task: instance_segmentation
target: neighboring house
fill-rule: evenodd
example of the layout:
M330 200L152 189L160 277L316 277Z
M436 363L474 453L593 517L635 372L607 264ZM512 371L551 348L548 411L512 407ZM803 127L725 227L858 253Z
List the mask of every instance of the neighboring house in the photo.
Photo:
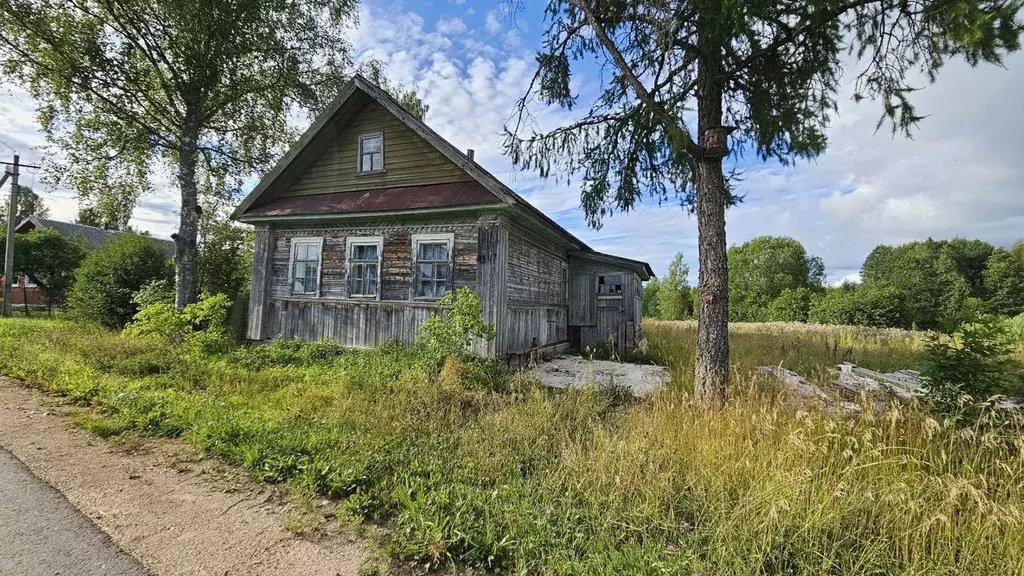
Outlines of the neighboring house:
M75 238L82 242L89 251L95 249L120 232L95 227L37 217L33 215L26 218L16 227L15 231L19 234L27 233L37 229L53 229L66 238ZM19 305L25 304L39 306L45 305L46 301L42 291L30 280L20 276L12 285L12 305ZM174 243L169 240L151 238L152 244L169 258L174 258Z
M570 343L578 349L610 342L620 349L633 347L641 337L642 282L653 276L647 263L595 252L475 163L472 151L463 153L411 115L379 88L357 75L238 207L232 217L256 226L248 337L257 341L277 336L332 340L343 345L369 347L394 339L410 342L441 296L452 289L471 288L481 295L484 320L496 326L497 338L477 351L493 355Z

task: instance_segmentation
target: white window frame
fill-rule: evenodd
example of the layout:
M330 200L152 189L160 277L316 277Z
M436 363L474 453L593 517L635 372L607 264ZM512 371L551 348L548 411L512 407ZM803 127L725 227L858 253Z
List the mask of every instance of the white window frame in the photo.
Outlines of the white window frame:
M431 301L436 301L443 297L433 296L418 296L420 280L419 279L419 263L418 259L419 245L423 243L447 243L448 251L449 277L448 276L445 294L454 286L454 255L453 251L454 237L454 233L439 233L437 234L417 234L412 236L411 244L412 252L412 262L413 268L411 292L414 300Z
M19 278L24 281L24 288L36 288L39 286L34 282L26 275L23 275Z
M346 275L345 290L349 298L356 299L373 299L380 300L382 279L381 274L383 254L383 236L364 236L362 237L349 237L346 241ZM375 294L351 294L351 278L354 248L357 246L371 246L377 246L377 285Z
M617 271L610 271L608 272L600 272L596 274L594 280L595 292L599 300L600 299L622 299L625 292L625 273ZM620 278L620 285L623 289L623 292L615 293L600 293L600 278L603 276L612 276L617 274Z
M289 245L289 266L288 270L289 288L290 294L294 296L310 296L319 297L320 295L323 265L323 237L297 237L292 239ZM294 267L296 247L299 245L316 245L318 249L316 290L312 292L296 292L294 282Z
M367 133L358 135L357 144L357 152L356 159L357 163L356 170L358 174L375 174L385 172L385 141L383 131ZM363 145L363 141L373 138L380 138L381 169L372 170L372 155L370 165L371 169L367 170L362 170Z

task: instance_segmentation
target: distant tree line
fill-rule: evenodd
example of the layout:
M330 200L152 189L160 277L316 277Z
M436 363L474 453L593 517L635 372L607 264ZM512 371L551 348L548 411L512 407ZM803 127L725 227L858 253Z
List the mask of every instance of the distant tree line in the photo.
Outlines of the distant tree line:
M842 324L929 330L948 330L986 313L1007 316L1024 315L1024 240L1007 249L979 240L962 238L916 241L897 246L879 245L867 257L861 269L861 283L846 282L836 287L825 285L824 263L819 257L809 255L797 239L786 237L762 236L728 250L729 320L736 322L760 322L779 321ZM687 282L688 270L680 254L675 255L666 278L652 280L644 287L644 316L663 319L684 319L694 317L698 304Z

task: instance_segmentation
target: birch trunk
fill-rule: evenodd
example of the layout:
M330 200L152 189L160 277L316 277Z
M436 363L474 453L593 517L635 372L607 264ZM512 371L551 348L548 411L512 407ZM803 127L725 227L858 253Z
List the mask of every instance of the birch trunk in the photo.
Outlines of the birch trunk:
M179 311L189 304L195 302L197 297L197 240L200 216L198 186L196 180L196 167L198 159L198 143L199 123L196 113L186 112L179 150L178 181L181 197L181 206L178 233L174 236L175 244L176 282L175 307Z

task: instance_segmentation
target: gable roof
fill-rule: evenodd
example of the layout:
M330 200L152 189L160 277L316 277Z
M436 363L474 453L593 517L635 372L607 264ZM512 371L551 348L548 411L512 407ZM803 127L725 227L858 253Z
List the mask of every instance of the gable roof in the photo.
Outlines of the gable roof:
M30 215L23 220L16 228L16 233L26 233L35 229L54 229L61 235L68 238L75 237L81 238L91 250L98 248L111 238L120 233L120 231L106 229L74 223L48 219ZM175 246L172 240L148 237L153 246L162 252L168 258L174 258Z
M390 112L412 131L430 144L470 176L495 198L495 202L480 202L484 204L504 204L518 211L530 220L539 222L574 248L588 250L586 245L542 212L534 207L456 147L439 135L420 120L410 114L387 93L360 75L356 75L327 108L311 125L232 213L232 218L244 221L256 215L254 206L273 186L279 179L283 179L292 166L299 163L307 150L336 118L340 117L348 104L354 101L359 94L364 94Z
M27 232L33 229L52 229L66 237L78 237L85 241L91 248L97 248L118 232L96 227L42 218L31 214L17 226L16 232L21 233Z

